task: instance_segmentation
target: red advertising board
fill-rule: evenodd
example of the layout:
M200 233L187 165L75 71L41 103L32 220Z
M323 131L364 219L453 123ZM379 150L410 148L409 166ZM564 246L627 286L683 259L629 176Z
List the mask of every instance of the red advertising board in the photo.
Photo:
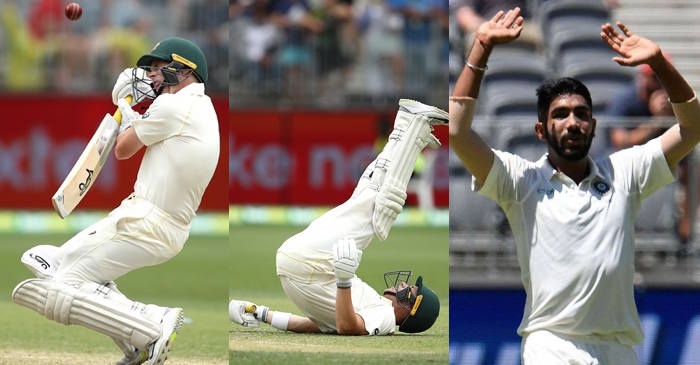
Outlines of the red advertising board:
M383 122L392 125L395 111L390 113L346 111L342 112L308 111L281 112L277 111L232 111L230 115L229 166L229 180L230 184L229 199L232 204L336 205L343 202L350 196L359 177L368 163L373 160L377 152L374 147ZM433 197L437 206L446 207L449 201L447 128L437 128L434 132L444 145L438 151L433 177ZM408 201L415 201L415 196Z
M0 134L0 209L52 209L51 197L74 164L105 114L113 112L115 108L109 99L103 96L0 95L0 108L3 118ZM131 193L143 152L128 160L118 161L112 156L105 166L88 194L79 205L79 209L111 209L117 206L121 200ZM200 210L224 210L228 208L227 197L227 124L228 102L224 96L213 100L219 119L221 142L221 152L216 172L203 198Z

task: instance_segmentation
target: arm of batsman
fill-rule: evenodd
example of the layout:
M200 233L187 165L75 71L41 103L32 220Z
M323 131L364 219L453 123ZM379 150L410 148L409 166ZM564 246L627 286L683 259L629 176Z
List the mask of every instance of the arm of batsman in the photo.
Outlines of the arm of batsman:
M145 70L140 68L125 68L119 75L117 80L114 85L112 92L112 100L114 105L118 105L118 101L123 99L128 95L134 96L130 105L134 105L142 101L148 95L152 94L153 92L151 85L151 81L148 77Z
M338 242L334 244L332 249L333 253L333 262L334 270L337 281L337 286L340 288L347 288L351 287L351 281L355 276L356 270L358 269L362 254L361 250L357 249L354 239L348 238L341 238Z

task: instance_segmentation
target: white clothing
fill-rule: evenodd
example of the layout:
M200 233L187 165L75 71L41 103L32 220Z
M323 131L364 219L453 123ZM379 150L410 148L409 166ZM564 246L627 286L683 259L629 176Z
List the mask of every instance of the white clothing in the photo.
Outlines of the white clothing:
M579 338L568 336L556 335L550 332L539 330L526 335L522 338L521 353L523 365L557 365L561 364L580 365L638 365L639 361L632 347L623 345L614 339L596 339L588 337Z
M135 269L158 264L166 261L175 256L182 248L189 235L189 227L181 224L166 213L148 201L133 195L126 199L106 217L83 230L69 240L58 249L56 256L58 268L53 280L62 281L70 285L77 286L86 281L106 284Z
M315 220L303 231L291 237L278 249L276 258L277 274L280 278L284 291L293 303L324 332L331 333L336 331L335 309L336 295L336 280L332 263L332 246L341 238L351 238L355 240L358 249L363 250L368 246L374 235L372 223L372 215L376 193L376 187L369 184L368 179L363 178L352 197L344 203L327 212ZM374 289L355 276L352 280L351 294L354 310L363 318L367 332L371 335L384 335L394 333L395 327L395 317L391 301L378 294Z
M148 200L187 226L194 217L206 188L212 177L218 161L219 153L219 126L217 116L210 99L204 92L204 85L200 83L193 83L173 94L160 94L140 119L133 120L132 125L138 138L147 148L140 166L134 188L136 195Z
M533 163L509 153L496 151L493 164L483 187L472 186L482 194L496 201L506 213L515 239L522 280L527 296L523 318L517 332L524 337L535 331L546 330L560 335L612 337L627 347L639 342L643 337L633 294L634 254L634 226L636 215L644 198L674 180L657 138L643 145L620 151L596 163L589 158L590 174L578 185L571 179L553 168L545 156Z
M335 302L337 289L335 280L324 283L304 283L285 276L280 276L282 287L288 298L311 320L325 333L337 333L335 310ZM355 276L352 281L351 295L354 309L363 319L366 331L370 335L384 335L393 334L395 329L395 320L393 307L390 300L378 294L372 287ZM280 262L278 253L278 263Z

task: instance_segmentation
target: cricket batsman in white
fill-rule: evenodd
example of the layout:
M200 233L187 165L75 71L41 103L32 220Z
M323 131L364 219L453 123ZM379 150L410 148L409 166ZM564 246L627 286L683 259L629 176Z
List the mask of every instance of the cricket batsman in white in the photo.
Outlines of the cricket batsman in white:
M649 65L667 92L678 123L661 135L643 145L622 150L596 162L588 156L596 125L589 91L580 81L571 78L551 79L538 88L536 136L548 145L548 151L539 161L531 162L510 153L492 150L470 126L482 77L487 70L487 58L495 45L515 40L524 26L517 7L507 12L500 12L479 27L466 64L454 88L449 111L450 145L473 176L473 189L496 201L505 212L514 235L523 284L527 297L523 316L518 332L522 338L521 353L523 365L555 364L618 365L639 364L633 348L643 337L634 298L634 222L642 201L656 190L673 181L673 169L684 156L688 155L700 140L700 105L692 89L654 42L633 33L622 22L617 22L618 31L610 24L601 25L601 39L618 54L612 60L623 66Z
M146 150L139 169L133 192L105 218L85 229L59 247L44 245L29 249L22 259L37 277L18 283L12 294L13 301L34 310L50 319L66 325L77 324L110 336L125 354L117 365L141 364L146 361L151 365L164 363L173 341L183 322L183 310L132 301L118 291L114 280L133 270L162 263L174 257L183 247L203 194L213 175L219 156L219 124L210 98L204 94L207 72L206 58L198 46L185 39L173 37L158 43L152 51L139 59L135 69L127 69L121 73L113 89L112 97L123 116L115 147L116 159L128 159L145 146ZM132 94L135 103L147 97L155 99L147 111L139 116L123 98Z
M423 283L420 275L413 286L410 281L411 271L386 272L385 279L388 287L381 295L355 275L361 259L362 251L366 249L375 235L385 241L396 217L402 210L406 197L406 188L418 155L427 146L437 148L441 144L432 133L433 126L447 124L447 112L410 100L401 100L394 127L387 144L375 160L367 167L350 199L314 220L305 230L291 237L278 249L276 259L277 272L283 289L288 298L303 312L304 316L272 310L264 306L241 300L232 300L229 305L229 315L232 322L251 327L266 323L280 330L301 333L336 333L342 335L386 335L394 333L396 324L402 332L413 333L427 331L439 316L439 297Z

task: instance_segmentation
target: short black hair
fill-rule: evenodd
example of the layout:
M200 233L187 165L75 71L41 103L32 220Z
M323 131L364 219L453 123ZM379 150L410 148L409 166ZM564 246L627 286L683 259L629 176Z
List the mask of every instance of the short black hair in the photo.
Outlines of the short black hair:
M542 85L537 88L536 93L538 98L537 103L538 121L546 125L548 117L548 112L551 102L556 98L563 95L578 95L582 96L591 110L592 110L592 101L589 90L587 88L582 82L576 79L568 77L553 79L546 80Z

